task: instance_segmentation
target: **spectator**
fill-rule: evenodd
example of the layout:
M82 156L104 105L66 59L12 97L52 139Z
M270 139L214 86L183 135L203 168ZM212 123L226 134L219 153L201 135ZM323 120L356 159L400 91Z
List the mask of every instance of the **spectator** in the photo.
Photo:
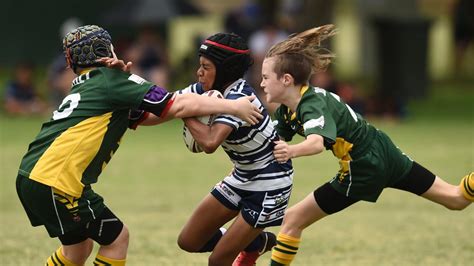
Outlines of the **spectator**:
M353 84L349 82L340 82L336 80L331 71L331 68L328 68L328 70L315 73L310 77L310 85L321 88L325 89L325 90L336 94L340 96L342 100L351 106L356 112L364 115L366 112L365 101L359 94L358 88Z
M50 91L49 97L51 106L55 109L60 105L64 97L68 95L70 90L72 81L76 76L73 71L69 68L67 66L63 51L58 51L56 56L51 63L48 69L47 80ZM64 21L61 26L59 31L59 35L61 42L62 39L67 33L83 24L78 18L72 17Z
M143 26L140 30L137 39L126 52L125 58L129 61L134 62L132 68L132 72L141 76L153 83L167 88L169 74L167 52L166 46L160 36L156 33L154 28L150 26Z
M455 65L457 73L462 70L465 59L466 52L472 44L474 40L474 1L470 0L458 0L456 4L453 17L454 21L454 37L456 48Z
M247 0L240 5L236 8L231 10L225 16L224 21L224 25L226 32L234 33L244 38L244 39L248 39L252 32L256 30L260 23L261 11L262 13L260 6L253 1Z
M33 81L34 65L28 62L22 62L15 67L14 74L14 78L8 82L5 92L5 98L4 107L7 113L14 115L20 115L41 114L46 110L46 106L42 100L38 97L35 85L34 85Z
M262 29L255 32L250 36L249 43L249 47L252 52L252 56L254 64L249 73L248 79L250 84L255 88L258 96L263 102L269 113L273 113L278 106L279 105L267 103L263 96L263 92L260 88L261 70L262 63L266 53L273 45L282 41L287 38L288 34L277 26L277 24L270 19L268 19Z

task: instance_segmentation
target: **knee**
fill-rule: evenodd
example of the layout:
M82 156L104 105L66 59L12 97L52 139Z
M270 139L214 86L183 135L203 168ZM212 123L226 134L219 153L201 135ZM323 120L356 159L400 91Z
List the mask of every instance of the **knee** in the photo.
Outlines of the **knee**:
M62 254L67 258L71 260L80 265L83 265L92 252L93 248L93 240L91 239L87 239L81 243L77 244L72 248L70 247L72 246L62 246Z
M129 232L128 227L124 224L122 229L120 233L117 238L113 241L111 245L118 246L128 246L129 240Z
M87 239L84 243L85 256L88 257L89 257L92 252L94 243L92 239Z
M178 237L177 243L180 249L181 249L188 252L198 252L198 248L196 248L196 246L192 244L190 240L183 234L181 233Z
M286 230L297 229L304 229L302 224L301 224L298 222L302 219L298 219L298 216L295 210L291 208L285 212L284 220L283 218L282 228L285 228Z

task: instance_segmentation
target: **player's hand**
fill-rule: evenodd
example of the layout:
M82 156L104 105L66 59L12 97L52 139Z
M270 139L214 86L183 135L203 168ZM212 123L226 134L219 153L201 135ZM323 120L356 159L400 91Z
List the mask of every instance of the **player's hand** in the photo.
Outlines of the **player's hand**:
M274 141L275 145L273 153L278 163L284 163L286 162L292 158L292 153L291 155L290 147L287 142L279 140L280 141Z
M108 57L104 57L96 60L96 62L97 62L105 66L106 67L120 70L126 72L130 72L131 68L133 64L132 62L128 62L126 63L122 60L115 57L113 58Z
M237 108L237 116L239 117L250 124L253 125L257 124L259 120L260 120L264 117L263 116L260 109L251 102L257 97L254 95L250 96L242 97L236 100Z

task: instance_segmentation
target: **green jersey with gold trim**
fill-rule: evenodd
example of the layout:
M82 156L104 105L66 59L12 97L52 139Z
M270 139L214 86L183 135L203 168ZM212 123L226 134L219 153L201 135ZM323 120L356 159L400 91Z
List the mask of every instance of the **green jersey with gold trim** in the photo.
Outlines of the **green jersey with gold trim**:
M79 76L73 81L70 94L64 99L58 109L54 111L51 120L43 124L39 133L30 145L20 165L19 174L44 184L58 189L72 196L80 197L84 186L97 182L98 177L119 146L120 141L128 126L129 121L128 117L130 109L138 108L152 84L136 75L117 70L100 67Z
M317 134L323 136L326 149L331 149L336 157L341 159L349 155L353 157L363 152L370 144L374 137L377 133L377 129L367 123L360 115L356 113L335 94L320 88L305 86L300 90L302 97L294 114L286 105L282 105L275 111L275 117L277 120L275 128L280 136L289 142L296 133L305 137L311 134Z

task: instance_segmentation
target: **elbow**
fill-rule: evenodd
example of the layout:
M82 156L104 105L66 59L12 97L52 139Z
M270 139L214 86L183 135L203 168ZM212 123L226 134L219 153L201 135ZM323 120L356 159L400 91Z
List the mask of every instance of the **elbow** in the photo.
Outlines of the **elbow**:
M317 147L315 151L315 155L316 154L322 153L325 149L323 145L321 145Z
M217 149L219 145L215 145L211 143L207 143L209 144L201 145L200 145L203 150L206 154L210 154L215 152Z
M215 141L210 140L205 142L199 144L199 145L206 154L210 154L215 152L220 145L220 143L216 143Z

